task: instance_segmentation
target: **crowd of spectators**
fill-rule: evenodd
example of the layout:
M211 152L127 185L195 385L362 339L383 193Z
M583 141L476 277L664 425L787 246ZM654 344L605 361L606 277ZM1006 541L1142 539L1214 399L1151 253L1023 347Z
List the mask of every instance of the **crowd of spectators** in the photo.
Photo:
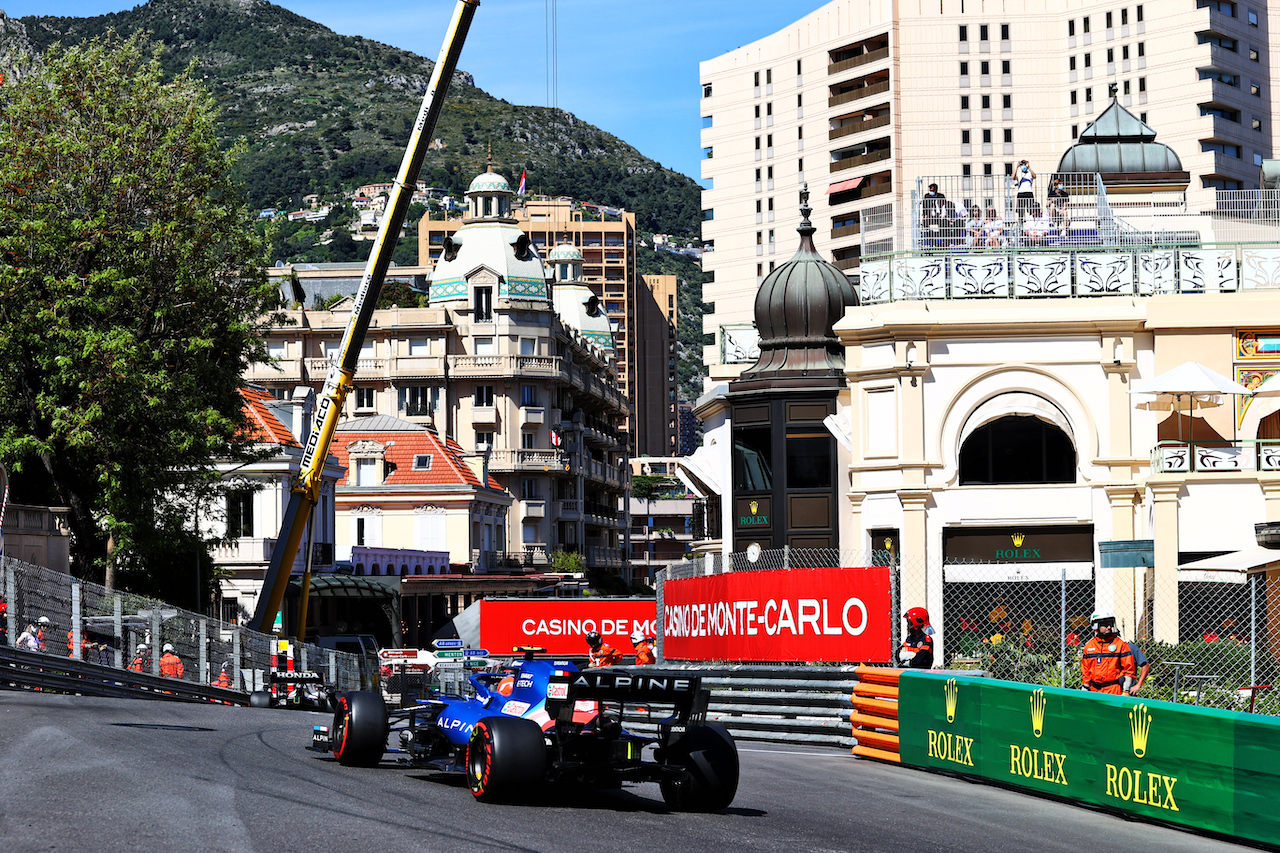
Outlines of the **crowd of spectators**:
M1016 198L1007 200L1004 212L993 205L985 210L973 203L968 209L959 208L940 191L937 183L930 183L922 199L920 245L926 249L1039 247L1056 245L1061 240L1070 236L1069 195L1061 178L1054 177L1043 206L1033 196L1035 174L1025 160L1019 164L1018 193Z

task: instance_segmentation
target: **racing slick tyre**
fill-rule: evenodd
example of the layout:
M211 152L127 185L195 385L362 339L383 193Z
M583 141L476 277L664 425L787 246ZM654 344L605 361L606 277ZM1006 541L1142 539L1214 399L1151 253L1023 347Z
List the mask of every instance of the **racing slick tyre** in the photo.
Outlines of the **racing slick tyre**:
M664 800L674 811L707 812L723 809L732 804L739 781L739 761L736 745L730 733L722 725L692 726L684 735L666 748L663 765L684 769L677 775L660 781L660 788Z
M373 767L377 765L385 752L389 726L387 708L380 694L366 691L354 691L340 695L337 701L331 733L334 755L343 766Z
M255 708L267 708L271 707L271 694L267 691L252 691L249 697L249 706Z
M535 722L521 718L506 716L485 717L477 722L470 735L467 752L467 776L469 788L476 799L482 802L509 802L523 794L527 795L534 786L543 780L546 771L547 751L542 730Z

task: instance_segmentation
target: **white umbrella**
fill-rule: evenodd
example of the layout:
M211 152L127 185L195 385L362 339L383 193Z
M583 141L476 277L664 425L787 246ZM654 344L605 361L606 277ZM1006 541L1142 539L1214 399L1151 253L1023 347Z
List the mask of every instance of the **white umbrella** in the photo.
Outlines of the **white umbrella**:
M1175 410L1180 408L1186 398L1187 414L1190 419L1192 409L1213 407L1222 404L1217 395L1234 394L1250 396L1255 393L1251 389L1194 361L1190 361L1148 380L1134 384L1129 394L1152 396L1156 399L1137 403L1138 407L1151 410Z

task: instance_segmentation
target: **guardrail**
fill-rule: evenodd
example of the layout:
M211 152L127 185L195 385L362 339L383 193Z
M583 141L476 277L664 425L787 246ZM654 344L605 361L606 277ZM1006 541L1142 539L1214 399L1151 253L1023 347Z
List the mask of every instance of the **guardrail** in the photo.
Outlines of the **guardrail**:
M711 667L663 663L658 666L664 671L683 671L700 676L711 692L706 721L723 725L739 740L752 741L818 744L850 748L856 743L848 720L852 708L851 695L857 682L856 667L785 667L738 665ZM645 713L628 710L625 721L628 728L639 733L657 732L657 722L666 716L665 710L649 707ZM644 672L647 667L626 667L627 671Z
M33 652L0 646L0 687L6 686L102 697L155 699L175 701L248 705L248 694L232 690L89 663L39 652Z

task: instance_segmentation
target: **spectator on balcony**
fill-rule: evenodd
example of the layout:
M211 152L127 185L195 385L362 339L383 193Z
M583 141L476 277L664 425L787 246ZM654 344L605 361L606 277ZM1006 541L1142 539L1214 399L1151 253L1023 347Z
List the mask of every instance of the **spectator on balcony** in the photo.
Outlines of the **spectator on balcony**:
M982 231L983 245L992 248L1002 248L1005 244L1005 235L1006 225L999 215L994 207L989 207L987 212Z
M983 231L984 219L981 210L978 206L973 206L965 223L965 231L967 236L966 245L971 248L978 248L985 244Z
M924 245L930 248L937 247L942 242L944 226L947 222L946 199L944 195L938 191L937 183L929 184L929 192L924 195L922 206L922 236Z
M1015 171L1016 195L1016 207L1019 224L1024 221L1034 202L1034 182L1037 174L1031 168L1028 160L1022 159Z
M1054 225L1060 230L1065 229L1069 223L1067 207L1070 197L1063 185L1061 177L1055 177L1047 196L1048 214Z
M1031 246L1044 246L1053 229L1053 225L1049 218L1044 216L1042 210L1038 204L1033 204L1030 216L1023 225L1023 231L1024 245Z

